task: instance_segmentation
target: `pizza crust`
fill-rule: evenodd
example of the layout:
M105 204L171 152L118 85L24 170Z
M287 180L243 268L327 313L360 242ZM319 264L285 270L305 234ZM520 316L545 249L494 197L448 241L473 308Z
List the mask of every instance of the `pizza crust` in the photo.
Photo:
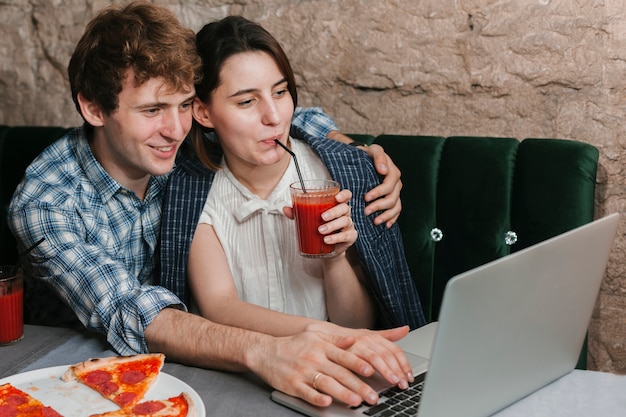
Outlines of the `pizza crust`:
M199 417L201 416L197 416L197 413L196 408L191 396L188 393L184 392L182 394L183 396L187 402L188 406L187 417Z
M66 382L77 379L77 376L81 375L100 369L106 369L116 365L156 357L161 361L161 367L164 362L166 356L161 353L150 353L146 354L140 354L128 356L119 356L100 358L90 359L70 366L61 378L62 380Z

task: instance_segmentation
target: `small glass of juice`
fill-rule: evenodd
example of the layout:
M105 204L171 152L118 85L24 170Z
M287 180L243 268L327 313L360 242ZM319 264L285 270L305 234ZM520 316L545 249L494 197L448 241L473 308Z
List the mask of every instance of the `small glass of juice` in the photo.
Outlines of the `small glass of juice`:
M324 236L317 229L325 222L320 215L327 210L337 205L335 198L339 191L340 186L338 182L330 180L303 180L305 181L292 183L290 188L299 246L301 256L316 258L332 256L335 254L335 245L326 244L323 240Z
M6 346L20 341L23 337L23 272L19 267L12 265L0 265L0 346Z

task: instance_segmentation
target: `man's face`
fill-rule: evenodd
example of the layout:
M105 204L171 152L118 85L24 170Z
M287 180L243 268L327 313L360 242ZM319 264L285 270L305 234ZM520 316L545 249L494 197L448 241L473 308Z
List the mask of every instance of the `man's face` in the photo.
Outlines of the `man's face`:
M142 199L151 176L168 174L173 167L178 149L189 132L192 122L191 104L196 93L192 85L185 91L172 92L165 88L161 79L151 79L139 86L133 85L134 74L130 70L119 96L119 108L110 115L102 115L101 126L96 126L94 137L91 146L94 155L109 174L122 185L133 191Z

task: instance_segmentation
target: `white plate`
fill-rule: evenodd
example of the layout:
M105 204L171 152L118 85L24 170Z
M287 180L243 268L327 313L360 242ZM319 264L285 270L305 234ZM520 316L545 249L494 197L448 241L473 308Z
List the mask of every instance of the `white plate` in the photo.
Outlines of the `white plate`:
M61 377L67 369L69 365L35 370L0 379L0 384L9 383L33 396L45 405L50 406L64 416L84 416L120 409L116 404L104 398L100 394L75 380L67 382L62 381ZM173 376L161 371L156 380L142 401L149 400L167 399L178 395L183 391L188 393L191 397L198 417L205 417L206 413L203 401L194 389L184 382Z

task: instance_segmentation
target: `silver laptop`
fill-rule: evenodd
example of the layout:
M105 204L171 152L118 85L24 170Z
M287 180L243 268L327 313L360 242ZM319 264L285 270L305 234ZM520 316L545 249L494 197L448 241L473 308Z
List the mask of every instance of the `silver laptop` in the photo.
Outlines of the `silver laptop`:
M407 353L410 361L415 364L414 373L425 381L410 390L419 392L419 404L399 415L417 415L421 417L488 416L504 408L573 370L577 364L620 218L616 213L459 275L450 280L447 285L438 322L415 330L398 343ZM377 408L382 413L378 414L368 406L353 408L337 402L326 408L319 408L278 391L272 393L273 400L308 416L348 416L391 415L401 402L389 397L397 391L393 389L382 396ZM382 389L379 378L372 381L376 389Z

